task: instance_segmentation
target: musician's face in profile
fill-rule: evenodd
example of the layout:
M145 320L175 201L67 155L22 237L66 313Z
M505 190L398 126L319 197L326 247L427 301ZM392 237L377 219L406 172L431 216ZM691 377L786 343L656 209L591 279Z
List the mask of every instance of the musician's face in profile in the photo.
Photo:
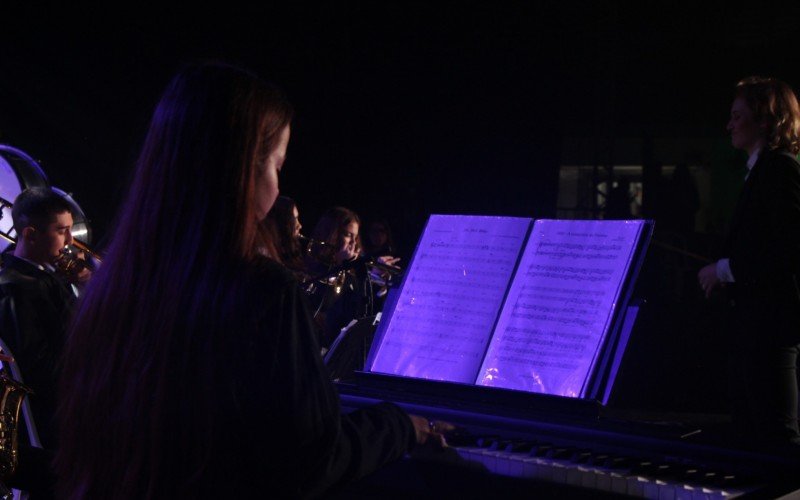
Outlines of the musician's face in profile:
M256 213L258 220L263 220L273 205L279 193L279 188L278 175L282 168L286 155L290 134L290 129L288 125L281 133L277 144L268 156L264 164L260 166L257 176L255 189Z
M295 238L300 236L300 232L302 228L302 224L300 222L299 217L299 213L298 209L295 205L293 208L293 214L294 226L293 235Z
M766 136L766 125L762 122L757 122L752 111L743 97L737 97L732 103L730 119L727 125L727 129L731 134L732 145L737 149L741 149L751 153L761 146Z
M59 256L60 251L64 246L72 244L73 240L71 232L73 224L73 218L70 212L62 212L55 215L54 219L41 229L27 228L25 230L26 246L29 248L28 253L25 257L39 264L52 263L55 258Z
M357 246L357 241L359 229L359 224L355 222L352 222L345 226L342 230L340 234L340 247L352 250L355 250Z

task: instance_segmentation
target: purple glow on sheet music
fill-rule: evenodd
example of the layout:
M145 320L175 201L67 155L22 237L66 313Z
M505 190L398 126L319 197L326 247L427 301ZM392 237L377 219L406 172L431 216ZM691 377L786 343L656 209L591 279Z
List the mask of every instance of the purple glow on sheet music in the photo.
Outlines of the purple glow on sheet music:
M572 397L581 397L596 359L596 354L606 334L644 221L572 221L538 220L535 225L501 315L476 383L482 385Z
M371 367L371 371L411 377L474 384L476 372L487 346L496 317L531 221L525 218L433 215L429 220L409 268L400 296Z

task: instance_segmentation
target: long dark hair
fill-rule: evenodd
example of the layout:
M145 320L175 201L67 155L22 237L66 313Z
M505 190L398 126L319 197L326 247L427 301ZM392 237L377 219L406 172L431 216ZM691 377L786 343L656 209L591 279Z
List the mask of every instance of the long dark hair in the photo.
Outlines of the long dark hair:
M244 70L221 63L187 65L169 84L156 108L137 164L135 178L120 215L106 258L88 287L69 335L62 367L59 449L56 459L59 498L109 497L122 498L157 496L169 470L165 452L172 447L187 451L186 475L202 475L217 424L213 420L215 377L224 377L225 370L216 366L216 356L227 346L222 337L229 309L230 275L258 260L267 238L257 217L256 178L292 117L292 110L281 91ZM186 414L194 416L179 433L166 423Z

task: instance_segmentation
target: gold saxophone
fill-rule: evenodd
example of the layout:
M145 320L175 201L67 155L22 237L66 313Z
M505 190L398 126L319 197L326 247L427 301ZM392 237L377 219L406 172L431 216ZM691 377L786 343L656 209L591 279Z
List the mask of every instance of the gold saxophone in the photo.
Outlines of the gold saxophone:
M0 479L5 480L9 478L16 469L18 458L18 426L20 410L25 397L33 391L26 386L12 379L4 374L0 374Z

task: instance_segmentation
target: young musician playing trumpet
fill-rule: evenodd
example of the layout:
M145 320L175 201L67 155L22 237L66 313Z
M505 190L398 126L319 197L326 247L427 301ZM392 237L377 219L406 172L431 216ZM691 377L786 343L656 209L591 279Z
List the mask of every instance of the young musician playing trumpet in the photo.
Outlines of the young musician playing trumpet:
M73 243L71 231L73 222L70 206L66 200L49 188L32 188L24 191L14 200L12 216L17 238L13 253L3 254L3 266L0 272L0 335L12 351L18 363L25 382L34 392L30 399L42 443L47 449L54 444L52 422L56 405L57 368L77 291L76 285L83 285L92 274L85 268L80 273L68 275L59 272L55 264L59 260L62 248Z

